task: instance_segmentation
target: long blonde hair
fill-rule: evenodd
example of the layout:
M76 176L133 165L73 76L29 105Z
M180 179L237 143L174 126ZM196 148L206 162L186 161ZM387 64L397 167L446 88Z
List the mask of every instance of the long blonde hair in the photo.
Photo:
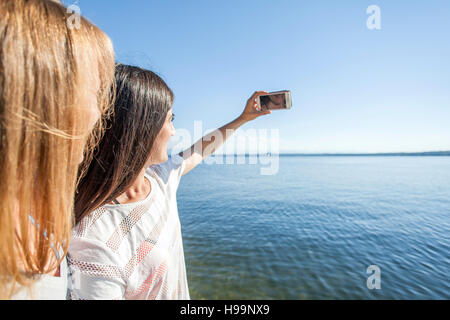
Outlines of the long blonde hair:
M49 273L59 265L68 248L70 232L74 222L73 213L73 203L78 171L77 156L84 152L88 158L101 133L101 126L97 123L95 133L89 136L86 123L86 104L85 93L92 89L86 80L97 76L101 84L97 94L97 103L101 113L108 109L111 101L110 97L114 74L114 55L111 41L102 31L82 17L78 19L79 25L69 25L68 20L73 14L60 4L50 0L0 0L0 227L0 298L10 298L19 286L32 287L32 275ZM55 257L54 248L63 250L63 255Z

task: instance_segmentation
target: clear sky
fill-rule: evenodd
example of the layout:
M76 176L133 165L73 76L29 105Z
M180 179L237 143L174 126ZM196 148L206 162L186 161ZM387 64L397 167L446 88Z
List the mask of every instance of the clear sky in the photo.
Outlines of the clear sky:
M450 150L450 1L446 0L384 0L319 0L315 1L285 0L140 0L115 1L91 0L65 1L65 5L78 4L82 14L105 31L113 41L118 61L141 66L158 72L176 94L173 110L176 115L174 127L194 133L194 121L202 121L203 131L217 128L236 118L243 109L247 99L256 90L274 91L288 89L292 91L293 107L290 111L277 111L246 124L239 130L264 130L279 129L279 152L381 152ZM365 10L371 5L378 5L381 11L381 30L369 30L365 23L370 16Z

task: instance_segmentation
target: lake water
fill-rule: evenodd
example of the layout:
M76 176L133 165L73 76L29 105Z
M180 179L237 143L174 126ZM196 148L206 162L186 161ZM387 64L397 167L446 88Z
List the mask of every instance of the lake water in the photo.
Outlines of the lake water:
M450 157L437 157L365 156L361 157L325 156L280 156L277 175L260 175L260 164L210 165L203 163L182 178L177 194L191 299L450 299ZM379 268L380 289L369 289L366 281L374 273L366 270L372 264Z

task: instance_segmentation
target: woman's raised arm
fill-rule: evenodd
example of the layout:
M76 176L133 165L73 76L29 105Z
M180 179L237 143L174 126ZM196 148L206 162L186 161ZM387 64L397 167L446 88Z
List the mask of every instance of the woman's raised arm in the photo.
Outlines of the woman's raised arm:
M186 165L182 175L185 175L213 153L242 125L263 115L271 114L271 110L265 111L257 110L257 106L256 99L258 96L268 94L264 91L256 91L248 100L244 110L239 117L201 138L189 148L179 153L179 155L185 159Z

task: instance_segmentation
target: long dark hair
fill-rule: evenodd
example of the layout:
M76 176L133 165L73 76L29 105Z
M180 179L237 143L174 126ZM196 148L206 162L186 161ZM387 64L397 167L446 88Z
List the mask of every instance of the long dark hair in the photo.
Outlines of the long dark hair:
M79 182L75 199L75 215L77 224L86 215L124 193L137 177L147 161L155 139L162 128L168 112L172 106L174 98L173 92L160 77L151 71L132 66L118 64L115 71L116 95L113 114L106 122L105 132L97 148L94 152L94 157L84 175Z

